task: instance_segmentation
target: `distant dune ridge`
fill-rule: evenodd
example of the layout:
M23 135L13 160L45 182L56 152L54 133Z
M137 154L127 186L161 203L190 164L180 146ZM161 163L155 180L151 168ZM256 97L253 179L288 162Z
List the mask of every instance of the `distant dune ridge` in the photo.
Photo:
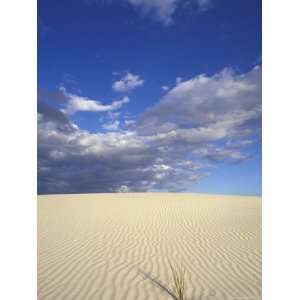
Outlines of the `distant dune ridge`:
M173 283L169 262L173 261L185 269L185 295L187 300L198 300L261 299L261 198L254 197L162 193L122 193L112 194L51 195L38 197L38 300L67 300L71 299L86 300L112 300L174 299L172 295Z

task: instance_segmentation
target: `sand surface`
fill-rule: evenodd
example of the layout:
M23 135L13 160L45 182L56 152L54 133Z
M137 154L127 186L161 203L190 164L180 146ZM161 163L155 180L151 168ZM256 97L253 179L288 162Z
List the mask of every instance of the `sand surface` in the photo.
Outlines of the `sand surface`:
M103 194L38 196L38 299L112 300L151 299L155 300L172 299L173 284L168 259L185 267L186 295L187 300L216 299L220 300L235 299L261 299L261 199L254 197L226 196L215 196L188 194L142 193L138 194Z

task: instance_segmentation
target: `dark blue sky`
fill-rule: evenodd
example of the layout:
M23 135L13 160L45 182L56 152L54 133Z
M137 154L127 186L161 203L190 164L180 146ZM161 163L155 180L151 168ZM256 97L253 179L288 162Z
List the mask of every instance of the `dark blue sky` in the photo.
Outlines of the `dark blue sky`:
M111 1L107 0L59 0L38 0L38 84L43 117L40 125L39 148L39 193L113 191L124 189L135 191L139 189L131 182L137 174L153 171L145 177L145 190L182 190L184 185L190 191L217 193L246 194L261 194L260 122L260 112L254 118L246 117L236 125L227 125L234 116L260 110L260 78L253 78L253 68L261 64L261 1L251 0L210 0L171 0L169 5L160 4L164 1L134 0ZM147 154L141 164L129 163L121 167L124 172L132 172L132 180L127 180L109 165L111 176L103 179L102 167L113 158L109 155L104 159L102 140L110 137L127 134L134 134L143 145L138 155ZM45 141L50 125L57 130L57 120L48 116L50 110L63 118L80 132L84 131L88 138L98 137L98 152L93 152L93 158L84 156L93 147L88 143L86 152L70 152L65 142L55 140L50 147ZM226 119L227 132L219 138L199 139L191 144L181 130L188 128L209 129L221 126ZM200 177L183 183L179 180L177 163L184 160L197 161L203 165L203 169L195 171ZM156 152L164 157L159 149L166 144L172 151L173 163L163 159L162 165L170 167L167 172L159 175L153 169L158 163L148 156ZM176 130L178 140L149 147L149 129L152 125L158 127L155 136ZM86 184L79 183L72 173L79 169L89 174L90 160L99 165L98 169L90 173L95 177ZM179 112L168 113L178 101L186 103L182 111L184 122L177 122ZM188 86L201 74L205 74L211 85ZM69 137L72 141L72 149L82 147L82 141L74 140L78 133L70 130ZM214 94L213 89L225 89L232 89L232 95ZM130 98L117 108L109 107L114 101L120 101L125 97ZM66 171L59 183L54 180L62 169ZM207 117L201 117L203 112L216 118L205 121ZM50 154L59 151L64 154L59 158ZM113 87L114 82L124 84L121 88ZM94 103L101 103L105 108L95 108ZM226 109L220 101L232 103ZM223 69L232 70L226 75L220 73ZM165 100L171 108L158 104ZM199 118L190 112L199 110ZM102 188L104 183L111 187L107 189ZM119 182L109 183L114 177ZM125 124L129 119L132 125ZM68 137L64 131L64 140ZM246 146L231 146L241 144ZM63 181L63 188L59 187ZM248 88L241 87L247 84Z

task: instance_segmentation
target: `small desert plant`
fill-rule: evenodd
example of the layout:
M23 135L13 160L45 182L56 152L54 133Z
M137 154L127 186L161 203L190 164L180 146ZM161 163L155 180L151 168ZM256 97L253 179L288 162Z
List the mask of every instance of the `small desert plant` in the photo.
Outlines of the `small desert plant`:
M185 276L185 270L184 268L177 265L175 265L170 262L169 262L172 273L173 281L174 294L176 295L176 299L179 300L183 300L185 299L184 295L185 285L184 274Z

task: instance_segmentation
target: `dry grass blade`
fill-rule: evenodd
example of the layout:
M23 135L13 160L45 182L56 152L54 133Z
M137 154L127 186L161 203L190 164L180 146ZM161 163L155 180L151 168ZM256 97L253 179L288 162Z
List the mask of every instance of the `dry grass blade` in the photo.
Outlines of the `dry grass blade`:
M177 300L184 300L185 281L184 278L185 272L184 268L182 268L178 266L176 266L170 262L169 262L172 272L174 288L175 295L176 293Z

